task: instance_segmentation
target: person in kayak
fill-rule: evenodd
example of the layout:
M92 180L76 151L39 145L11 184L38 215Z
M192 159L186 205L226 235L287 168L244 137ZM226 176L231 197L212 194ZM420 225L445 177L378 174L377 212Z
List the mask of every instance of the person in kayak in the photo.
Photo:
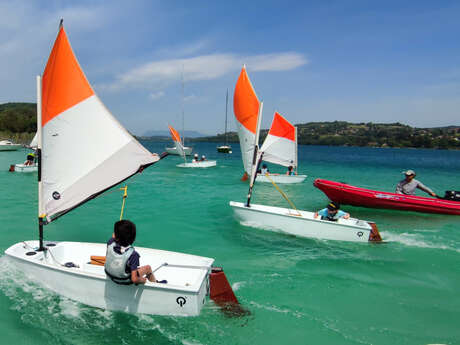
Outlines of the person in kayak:
M405 178L398 183L395 193L397 194L414 195L417 188L425 192L434 197L438 196L429 188L423 184L419 181L415 179L416 173L412 170L408 170L404 172Z
M340 206L339 204L334 202L330 202L327 206L327 207L315 213L314 218L318 218L320 215L322 220L337 221L341 218L347 219L351 216L349 214L345 212L340 210Z

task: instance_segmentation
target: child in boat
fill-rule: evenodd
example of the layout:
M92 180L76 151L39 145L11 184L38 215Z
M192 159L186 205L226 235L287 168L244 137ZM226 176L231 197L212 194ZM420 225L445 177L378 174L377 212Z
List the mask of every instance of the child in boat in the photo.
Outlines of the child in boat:
M197 163L199 161L199 157L197 153L196 154L195 152L194 157L192 161L192 163Z
M314 218L318 218L320 215L322 220L336 221L341 218L347 219L351 216L349 214L345 212L340 210L340 206L338 203L330 202L327 206L327 207L315 213Z
M151 282L157 282L150 266L151 265L139 266L139 254L132 245L136 237L136 228L135 224L128 220L119 220L114 225L114 232L111 239L107 243L107 249L105 267L106 274L116 283L126 285L133 284L145 284L147 279Z
M289 166L287 171L286 174L286 175L293 176L298 174L294 171L293 170L293 166Z
M26 162L25 160L24 165L29 166L33 165L35 160L35 153L30 153L27 155Z

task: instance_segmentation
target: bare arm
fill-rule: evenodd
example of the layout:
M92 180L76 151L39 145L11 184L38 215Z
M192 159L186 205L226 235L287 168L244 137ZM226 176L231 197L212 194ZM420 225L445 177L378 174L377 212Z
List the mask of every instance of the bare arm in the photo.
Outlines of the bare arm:
M418 182L417 187L418 188L434 197L437 195L429 188L420 182Z

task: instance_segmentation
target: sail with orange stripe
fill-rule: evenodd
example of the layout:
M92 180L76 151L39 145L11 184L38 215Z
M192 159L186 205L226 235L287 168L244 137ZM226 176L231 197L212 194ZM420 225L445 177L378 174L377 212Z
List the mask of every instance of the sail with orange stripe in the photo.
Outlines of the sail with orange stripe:
M235 87L234 96L234 111L238 132L244 169L247 175L251 176L254 154L254 150L258 145L259 131L261 118L262 104L258 99L245 68L245 66L243 66Z
M292 166L295 170L297 167L297 134L296 127L293 125L277 112L275 112L272 124L267 136L260 150L263 155L263 160L269 162L287 167Z
M182 156L185 160L185 154L184 147L182 144L182 142L179 134L177 130L175 130L172 126L168 125L171 135L172 138L175 145L176 149L180 156Z
M148 151L130 135L112 115L96 95L79 64L72 49L63 26L61 25L41 80L39 84L38 105L41 101L41 122L39 126L39 147L42 153L41 170L40 212L45 214L48 222L53 220L96 196L159 160L159 156Z

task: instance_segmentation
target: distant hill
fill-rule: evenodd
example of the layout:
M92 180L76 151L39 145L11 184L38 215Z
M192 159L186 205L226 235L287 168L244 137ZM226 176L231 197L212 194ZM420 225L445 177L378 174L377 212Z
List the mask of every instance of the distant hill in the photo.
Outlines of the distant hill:
M19 143L29 143L36 131L36 103L6 103L4 104L0 104L0 139L11 139Z
M398 123L385 124L371 123L351 123L343 121L336 121L332 122L312 122L296 125L298 129L298 144L311 145L352 146L391 147L435 148L442 149L460 149L460 126L452 126L429 128L418 128ZM0 139L9 138L21 143L29 143L36 131L36 103L6 103L0 105ZM219 134L215 136L206 136L196 131L185 131L186 142L195 141L224 142L225 134ZM171 141L169 131L156 131L151 130L138 137L145 140L166 141ZM228 132L227 136L229 142L238 142L238 135L234 132ZM261 143L264 139L268 130L261 130Z
M296 125L298 129L298 144L311 145L350 146L395 147L431 148L446 149L460 149L460 126L453 126L430 128L415 128L399 123L386 124L366 123L351 123L343 121L336 121L332 122L313 122ZM193 141L223 142L225 137L223 133L216 136L204 137L191 140ZM229 142L238 142L238 137L236 132L227 133ZM260 141L261 143L267 134L268 130L261 130Z

